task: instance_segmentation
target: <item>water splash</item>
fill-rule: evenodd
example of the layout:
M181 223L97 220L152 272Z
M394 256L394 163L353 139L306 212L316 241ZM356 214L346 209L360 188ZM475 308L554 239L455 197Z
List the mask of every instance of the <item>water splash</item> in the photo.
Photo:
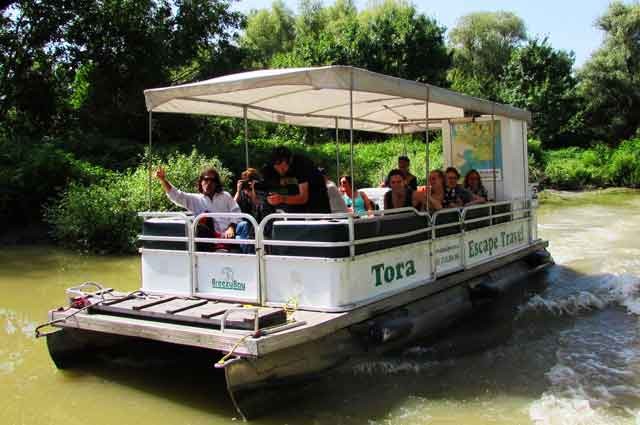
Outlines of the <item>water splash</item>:
M529 409L529 416L534 425L612 425L616 423L621 423L619 418L615 418L608 415L593 408L588 400L576 398L570 398L558 397L551 394L544 394L540 399L532 403Z
M548 313L555 316L577 316L583 313L595 310L602 310L610 306L623 306L629 314L640 315L640 278L630 274L610 275L596 277L587 278L595 283L584 289L583 285L573 282L574 293L565 294L562 290L557 293L552 290L545 294L533 296L527 303L519 308L519 315L522 316L531 313Z

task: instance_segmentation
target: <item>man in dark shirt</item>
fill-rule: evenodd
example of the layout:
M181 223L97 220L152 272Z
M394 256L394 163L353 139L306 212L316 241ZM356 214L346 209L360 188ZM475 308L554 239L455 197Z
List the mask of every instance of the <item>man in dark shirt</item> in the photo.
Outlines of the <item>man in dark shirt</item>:
M289 212L326 213L331 212L326 185L322 176L313 162L305 156L300 154L292 154L287 147L277 147L272 152L270 163L265 169L263 175L271 193L267 198L267 202L274 207L281 208ZM286 195L282 193L282 186L293 186L293 190L289 190Z
M413 190L417 190L417 177L410 173L409 169L410 165L410 161L409 157L405 155L398 156L398 165L397 170L401 171L406 186ZM387 176L380 184L380 187L390 187L390 183Z
M417 190L417 181L416 176L410 173L409 169L410 165L410 161L409 157L405 155L398 156L398 167L402 172L404 176L405 184L414 191Z

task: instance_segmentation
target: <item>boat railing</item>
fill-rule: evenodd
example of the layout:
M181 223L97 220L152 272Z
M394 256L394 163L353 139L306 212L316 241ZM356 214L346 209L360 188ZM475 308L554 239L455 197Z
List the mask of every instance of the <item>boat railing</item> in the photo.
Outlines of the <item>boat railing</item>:
M259 249L261 245L259 242L260 233L258 231L259 225L252 215L244 213L201 213L195 217L192 224L192 235L194 235L191 242L193 245L193 251L196 251L197 243L210 244L220 244L243 245L253 245L255 249ZM233 219L237 220L238 222L243 219L249 222L253 228L254 239L241 239L219 238L213 238L197 236L198 234L197 229L201 222L206 218L210 218L214 219L218 218Z
M143 218L174 218L178 221L184 221L184 236L139 235L139 239L145 241L187 244L181 260L167 258L166 253L179 251L147 249L147 275L162 281L162 269L179 270L186 274L180 293L231 301L269 304L277 293L281 304L286 301L279 288L287 281L292 270L302 267L303 273L313 273L317 277L321 276L323 264L332 272L340 261L348 260L367 263L368 253L379 259L388 250L422 250L429 265L426 278L431 279L494 259L495 255L471 258L467 261L469 240L480 238L486 232L497 232L492 226L510 223L525 222L525 243L531 244L533 236L532 227L535 217L531 212L534 207L528 200L514 200L439 210L430 215L410 207L380 211L364 216L358 216L351 213L324 214L284 213L270 214L258 223L251 215L240 213L204 213L194 217L181 213L140 213ZM204 237L198 234L198 224L205 218L221 218L247 221L253 228L253 239L233 239ZM251 245L254 250L232 250L231 245ZM387 233L401 222L400 233ZM160 290L170 284L166 282L159 284ZM383 231L385 221L392 224ZM143 258L143 281L146 262ZM330 300L325 304L333 305L335 300ZM158 258L160 250L166 256Z
M192 245L191 220L191 216L183 212L139 212L137 215L145 220L157 218L162 219L173 218L180 219L184 224L184 236L153 235L141 234L137 235L137 239L140 241L159 242L184 242L187 246L188 251Z

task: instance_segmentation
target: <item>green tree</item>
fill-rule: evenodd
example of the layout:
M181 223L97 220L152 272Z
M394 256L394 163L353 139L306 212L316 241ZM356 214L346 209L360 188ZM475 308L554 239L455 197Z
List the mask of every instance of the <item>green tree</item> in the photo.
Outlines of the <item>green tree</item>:
M546 38L530 40L526 46L513 50L511 58L504 71L503 77L499 84L499 98L505 102L531 111L533 115L533 135L541 140L545 147L557 147L574 140L582 127L579 99L576 92L577 83L572 70L574 60L573 53L553 49Z
M64 122L66 127L111 137L145 140L146 114L142 92L146 88L178 82L184 82L218 73L238 70L239 54L233 42L235 32L243 22L241 14L231 11L229 0L52 0L19 0L2 9L2 26L0 30L0 94L0 117L5 125L20 121L44 134L50 134L57 120L76 119Z
M449 36L453 50L453 66L447 75L453 89L464 93L494 100L498 100L498 84L511 57L512 52L526 39L526 32L525 25L521 18L510 12L498 11L500 12L477 12L466 15L460 18L455 27L451 29Z
M438 85L446 85L446 71L452 63L444 42L445 28L438 25L436 21L417 12L414 6L407 2L401 1L387 0L382 3L365 10L359 15L363 34L359 39L359 49L361 53L359 63L365 68L387 74L409 79L432 83Z
M598 19L597 26L606 33L603 44L592 56L579 73L581 95L585 101L585 117L587 124L594 132L595 137L613 142L632 136L640 125L640 3L625 4L617 1L611 3L605 14Z
M423 81L441 85L446 83L446 70L450 65L450 58L444 42L445 28L438 25L436 21L418 13L415 7L404 1L390 0L375 4L358 13L353 2L348 0L337 1L332 7L323 7L320 1L309 0L302 3L300 14L296 20L295 43L291 51L275 55L271 63L278 67L325 65L338 64L358 66L370 70L409 79Z
M247 50L247 57L250 67L255 68L263 68L268 66L272 57L277 54L286 52L291 50L295 36L295 20L292 12L285 7L284 3L280 0L277 0L272 3L271 9L252 10L249 14L244 32L240 39L240 45Z
M72 19L73 15L68 1L60 0L43 1L27 0L3 2L0 9L0 121L8 128L22 133L41 134L58 126L57 120L61 117L59 99L65 95L64 88L67 82L65 68L58 64L64 54L63 48L55 43L61 38L66 22Z

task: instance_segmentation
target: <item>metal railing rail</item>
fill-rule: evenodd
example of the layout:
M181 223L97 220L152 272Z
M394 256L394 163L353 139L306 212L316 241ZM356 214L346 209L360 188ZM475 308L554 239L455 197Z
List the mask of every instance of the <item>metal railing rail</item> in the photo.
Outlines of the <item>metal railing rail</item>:
M181 218L185 223L185 237L178 237L160 236L159 240L157 236L145 235L138 235L138 240L161 241L172 241L166 238L179 238L182 243L182 241L186 242L187 254L189 258L189 274L188 279L192 294L194 291L194 258L192 254L193 242L192 244L193 235L191 232L191 217L185 213L181 212L141 212L137 214L144 219L151 218L173 218L171 217Z
M195 217L192 223L192 234L197 235L197 227L202 219L207 218L216 218L237 219L238 223L242 219L246 219L253 227L256 239L239 239L219 238L195 237L191 238L194 244L200 242L213 244L213 243L236 244L241 245L248 244L252 245L257 249L259 249L259 235L257 232L259 226L254 217L249 214L243 213L201 213ZM195 251L195 245L194 247L194 253Z
M243 213L204 213L192 218L185 213L175 212L146 212L137 214L144 218L176 217L185 221L185 236L164 236L138 235L139 240L177 242L186 242L191 264L189 277L193 294L197 292L197 285L195 272L196 264L196 254L215 255L217 252L197 251L196 243L214 244L254 245L259 289L259 301L262 306L266 302L265 246L288 246L322 248L349 247L349 258L354 259L356 247L360 245L406 238L431 232L431 242L454 237L464 238L466 224L490 221L488 227L498 224L495 220L504 217L510 217L511 222L525 220L529 222L529 244L532 240L531 228L532 212L536 207L530 200L518 199L517 200L473 205L461 208L440 209L431 215L427 212L419 211L412 207L374 211L368 215L358 216L351 213L317 214L293 213L276 213L268 215L259 223L251 215ZM297 220L301 221L318 220L345 220L348 228L348 240L343 241L329 242L271 239L265 237L265 230L269 223L278 220ZM374 218L404 213L411 213L428 218L429 225L423 228L398 234L379 236L362 239L355 239L355 223L366 222ZM235 239L196 237L199 220L207 217L216 218L246 219L253 227L255 239ZM439 215L457 213L457 220L448 223L436 224ZM432 277L438 276L435 264L434 244L429 250ZM466 218L468 213L477 209L488 209L488 214L480 217ZM449 235L437 236L438 230L458 226L460 231ZM467 268L464 252L464 244L460 243L462 269ZM496 207L510 205L510 211L494 213ZM522 203L523 207L513 208L518 201ZM521 217L513 218L515 214L525 214Z

